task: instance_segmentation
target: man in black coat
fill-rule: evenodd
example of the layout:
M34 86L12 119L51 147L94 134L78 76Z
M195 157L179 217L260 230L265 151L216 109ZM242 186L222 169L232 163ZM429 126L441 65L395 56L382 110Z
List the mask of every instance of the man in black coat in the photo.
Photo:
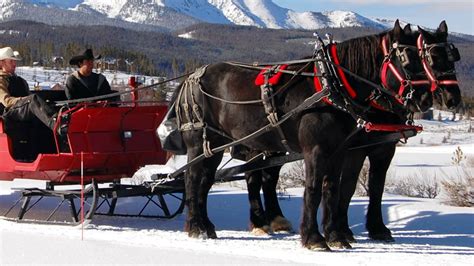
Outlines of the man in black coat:
M11 47L5 47L0 49L0 113L5 121L11 121L29 122L38 119L48 127L54 129L57 114L45 101L35 94L30 94L29 88L27 82L22 78L15 74L16 64L21 58L17 51L13 51Z
M101 56L94 57L92 49L86 49L83 54L72 57L69 63L72 65L78 66L78 70L74 72L67 78L65 91L67 98L71 100L76 99L88 98L113 93L109 84L104 75L92 72L94 65L94 60L99 59Z

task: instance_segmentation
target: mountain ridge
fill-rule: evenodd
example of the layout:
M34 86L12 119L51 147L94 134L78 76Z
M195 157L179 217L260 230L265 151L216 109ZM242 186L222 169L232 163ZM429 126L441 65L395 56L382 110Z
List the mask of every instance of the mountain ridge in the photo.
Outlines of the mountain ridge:
M252 26L261 28L284 29L307 29L311 30L330 27L369 27L379 29L387 28L384 24L350 11L311 12L313 11L299 12L279 6L270 0L131 0L0 0L0 21L17 20L27 18L31 20L54 25L80 25L81 22L87 25L113 25L114 22L119 27L155 30L151 27L158 27L168 30L180 29L200 22ZM128 25L128 23L135 23L140 25Z

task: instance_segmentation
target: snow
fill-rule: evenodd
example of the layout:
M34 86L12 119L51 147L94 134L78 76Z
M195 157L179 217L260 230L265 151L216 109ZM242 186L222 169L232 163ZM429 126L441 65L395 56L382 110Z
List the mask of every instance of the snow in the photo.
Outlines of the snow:
M178 35L178 37L188 39L193 39L192 33L193 35L194 31L190 32L189 32Z
M32 90L36 82L43 89L50 89L53 85L59 84L65 87L66 78L76 69L71 67L64 69L59 70L55 69L38 66L33 67L25 66L21 66L16 68L16 73L27 81ZM102 73L107 79L111 86L118 86L127 85L129 79L133 74L117 71L105 70L101 70L95 69L94 72ZM150 85L159 81L158 80L163 78L161 77L139 75L140 82L145 85Z
M64 1L54 0L28 0L18 2L25 3L24 8L41 5L50 8L57 8L80 12L85 12L93 15L119 19L126 21L151 25L167 25L164 20L174 16L176 11L192 21L197 20L210 23L243 25L277 29L286 28L313 29L325 27L370 26L378 28L384 28L384 24L361 16L352 12L338 11L328 13L314 12L299 12L281 7L270 0L139 0L68 0ZM0 4L6 10L0 14L0 19L6 19L18 3L11 4L10 1L2 0ZM95 10L98 14L93 14L89 10Z
M119 15L122 8L128 0L86 0L82 3L86 5L87 5L99 12L107 14L108 17L113 18L114 18Z
M248 207L246 192L218 185L209 196L209 213L216 226L219 239L215 240L190 239L182 230L185 217L181 215L171 220L161 220L96 216L91 224L86 227L82 241L80 228L54 225L21 224L9 221L0 220L0 264L19 264L23 263L52 264L76 263L83 264L230 264L282 264L293 265L309 263L320 265L343 265L349 261L354 265L379 265L383 263L387 265L471 265L474 252L474 231L472 225L474 210L470 208L458 208L442 205L436 200L416 199L385 194L383 206L384 214L389 228L393 231L396 242L388 244L370 241L367 237L364 227L364 210L367 204L367 198L354 197L350 210L350 220L358 242L352 250L337 250L332 253L320 253L307 250L301 247L298 234L277 234L269 236L254 236L247 231ZM302 201L302 189L292 189L290 198L281 199L282 209L293 225L297 227ZM1 208L18 197L18 195L1 196Z
M16 35L20 35L21 33L20 31L12 30L0 30L0 34Z
M288 13L289 21L289 25L294 28L298 28L298 25L301 25L302 28L307 29L316 29L325 27L326 25L324 21L320 21L312 12L301 12L289 11Z
M181 0L166 0L165 5L179 12L206 22L225 24L230 23L229 19L218 9L221 7L218 2L223 2L218 0L197 0L193 1Z
M85 228L82 241L81 227L32 224L24 224L0 219L0 265L11 264L58 264L75 263L85 265L96 264L183 264L296 265L308 264L319 265L382 265L472 265L474 256L474 208L448 207L443 197L432 199L412 198L384 193L383 204L383 214L386 224L392 230L396 243L383 243L369 240L365 228L365 211L369 200L365 197L353 197L349 212L349 220L358 242L349 250L335 250L331 253L313 252L301 247L299 233L295 233L254 236L248 230L248 205L245 185L234 182L214 185L209 196L209 216L216 226L218 240L189 239L183 231L185 215L180 215L170 220L97 216ZM417 136L427 140L446 133L447 129L454 131L446 144L421 144L416 139L410 140L406 146L398 147L389 172L395 179L418 170L452 173L459 167L451 165L452 152L459 146L468 158L474 158L473 133L466 133L468 124L462 120L453 122L443 121L417 121L425 126L426 131ZM281 209L297 231L301 212L303 188L293 188L280 198ZM19 196L11 187L44 187L43 181L16 180L11 182L0 182L0 213L4 212ZM145 177L157 172L171 172L185 162L185 157L178 157L169 161L166 166L147 166L136 173ZM141 199L137 198L119 201L118 207L129 211L139 210ZM32 217L43 215L57 203L51 201L32 210ZM460 139L453 140L456 128ZM60 211L66 218L69 212L65 209ZM240 162L231 162L229 166Z

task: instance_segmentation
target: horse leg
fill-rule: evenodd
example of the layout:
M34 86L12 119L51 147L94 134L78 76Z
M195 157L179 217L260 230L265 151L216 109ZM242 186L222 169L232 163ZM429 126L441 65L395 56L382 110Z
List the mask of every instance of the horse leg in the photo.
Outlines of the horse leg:
M329 251L330 249L326 242L324 237L319 232L317 222L317 215L318 207L321 201L322 191L322 182L324 175L324 171L326 160L324 160L323 156L317 155L320 153L318 145L311 151L304 151L305 173L305 187L303 199L303 211L302 220L300 228L300 232L302 244L305 247L312 250L318 250Z
M338 213L339 192L340 178L342 167L338 166L338 164L342 166L342 162L336 162L326 162L329 164L327 173L324 177L322 186L323 202L323 209L324 213L323 222L323 227L328 245L335 248L352 248L340 230L340 225Z
M199 179L202 175L201 165L199 164L189 167L185 174L185 202L188 210L187 217L185 225L185 231L187 231L189 236L195 238L199 238L204 237L204 234L206 231L203 220L203 210L199 208L198 199L199 183ZM189 157L189 151L188 154Z
M273 167L262 170L262 187L263 191L265 208L265 212L267 219L270 223L271 231L278 232L293 232L291 222L286 219L283 214L280 207L276 191L276 187L278 182L281 166Z
M373 150L369 154L370 165L369 174L369 203L367 215L366 227L369 233L369 237L375 240L380 240L389 242L393 242L394 240L389 229L385 225L383 221L381 201L382 201L382 197L386 175L388 169L395 152L396 144L385 144L387 145L380 146Z
M212 230L210 229L212 224L208 219L206 206L207 200L207 193L212 185L215 171L213 167L216 163L212 161L219 159L213 157L196 163L187 169L185 175L185 201L188 212L185 225L185 231L187 231L189 236L195 238L207 238L209 230L212 236ZM187 147L188 161L192 160L203 153L202 140L202 131L187 131L183 133L183 139Z
M215 227L208 217L207 206L208 195L211 188L214 182L215 178L215 173L218 166L221 161L223 156L223 152L216 154L212 157L204 160L204 169L203 177L200 182L198 196L198 204L200 209L203 210L203 220L207 235L208 238L215 239L218 237L215 231Z
M265 214L260 196L260 190L262 186L262 170L247 172L245 176L247 185L248 193L248 197L250 205L250 226L253 234L260 235L264 235L270 233L270 228L266 219Z
M338 219L340 231L344 236L347 241L352 242L356 242L354 238L353 233L349 226L348 215L348 211L351 199L356 189L359 174L363 166L364 161L367 153L363 150L359 149L360 150L355 150L348 153L345 159L341 176L340 185L340 189L338 207Z

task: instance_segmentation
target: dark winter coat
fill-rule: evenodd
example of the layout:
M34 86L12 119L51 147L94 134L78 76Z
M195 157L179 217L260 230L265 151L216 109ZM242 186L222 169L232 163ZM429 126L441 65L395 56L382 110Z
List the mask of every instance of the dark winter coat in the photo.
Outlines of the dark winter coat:
M71 100L76 99L87 98L104 95L108 94L113 93L109 84L105 77L101 74L93 73L87 77L83 76L77 71L68 77L66 83L66 87L65 91L67 98Z

